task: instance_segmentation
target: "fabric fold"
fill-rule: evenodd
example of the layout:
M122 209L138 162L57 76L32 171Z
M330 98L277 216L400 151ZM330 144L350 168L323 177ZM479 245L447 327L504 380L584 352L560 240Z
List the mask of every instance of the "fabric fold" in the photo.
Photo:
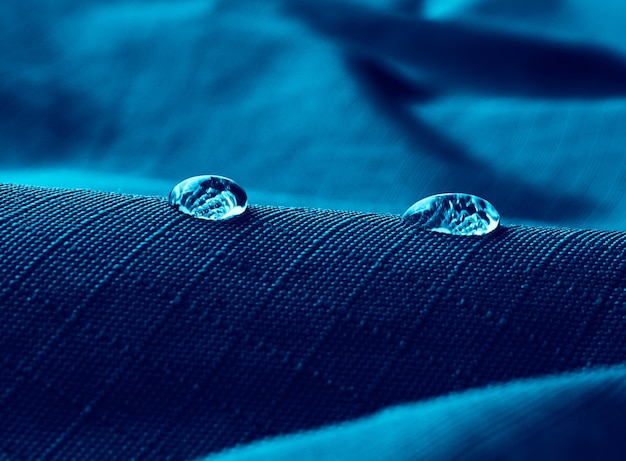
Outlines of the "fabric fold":
M0 189L0 253L3 263L0 284L2 370L0 404L1 450L23 458L79 458L85 453L115 453L120 457L191 459L264 438L318 428L363 417L393 406L520 379L621 364L626 357L624 331L626 233L507 225L484 237L456 237L415 230L401 222L401 216L253 205L240 217L222 222L197 221L167 205L166 198L125 195L93 191L2 185Z

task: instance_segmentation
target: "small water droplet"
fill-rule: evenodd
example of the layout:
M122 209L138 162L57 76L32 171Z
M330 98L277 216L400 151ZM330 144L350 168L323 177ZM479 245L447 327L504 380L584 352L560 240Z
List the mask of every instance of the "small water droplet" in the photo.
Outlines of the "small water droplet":
M500 219L499 214L492 204L481 198L470 194L454 193L446 193L427 197L413 204L403 215L403 221L424 230L453 235L476 236L488 234L498 227Z
M203 175L189 178L177 184L169 194L169 204L178 207L179 211L198 219L215 220L225 220L239 215L244 212L247 206L247 195L243 188L229 178L213 175Z

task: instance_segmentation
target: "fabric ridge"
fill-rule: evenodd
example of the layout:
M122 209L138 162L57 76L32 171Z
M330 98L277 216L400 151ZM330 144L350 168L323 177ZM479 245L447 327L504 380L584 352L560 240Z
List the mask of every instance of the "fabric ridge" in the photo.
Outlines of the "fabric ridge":
M523 378L538 377L623 363L626 351L623 329L625 233L507 225L484 237L457 237L416 231L402 224L399 216L312 209L253 206L239 218L222 222L199 222L168 206L165 198L123 195L103 192L4 185L0 189L0 250L3 260L0 296L3 334L0 340L3 362L0 430L3 453L21 459L78 458L112 452L120 459L129 457L192 459L244 443L364 417L388 407Z

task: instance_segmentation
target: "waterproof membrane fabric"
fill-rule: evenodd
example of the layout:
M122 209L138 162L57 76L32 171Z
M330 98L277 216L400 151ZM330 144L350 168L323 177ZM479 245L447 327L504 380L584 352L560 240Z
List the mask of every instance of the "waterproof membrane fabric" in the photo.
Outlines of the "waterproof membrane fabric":
M33 460L356 459L360 461L424 459L623 459L625 422L626 224L626 2L615 0L423 0L190 0L153 2L140 0L19 0L0 4L0 460ZM422 232L401 221L402 212L423 197L446 192L475 194L493 203L503 219L500 229L479 239ZM243 215L228 221L208 223L190 218L167 205L167 193L181 180L206 173L230 177L245 188L251 205Z
M401 404L415 404L372 421L325 431L312 437L327 460L345 455L383 459L415 459L440 449L451 455L476 454L493 444L497 453L506 454L508 448L543 455L589 453L621 453L625 392L622 369L597 370L622 364L626 356L624 302L626 233L509 226L483 237L458 237L420 231L404 225L399 216L311 209L253 206L237 219L209 223L186 216L167 205L165 198L4 185L1 190L0 250L3 260L1 285L2 347L1 446L5 459L192 459L258 440L349 421ZM376 443L371 434L372 423L380 429L380 443L368 454L360 440ZM277 442L277 454L286 459L283 440ZM555 379L554 375L583 370L582 374ZM266 459L272 459L272 441L264 448Z

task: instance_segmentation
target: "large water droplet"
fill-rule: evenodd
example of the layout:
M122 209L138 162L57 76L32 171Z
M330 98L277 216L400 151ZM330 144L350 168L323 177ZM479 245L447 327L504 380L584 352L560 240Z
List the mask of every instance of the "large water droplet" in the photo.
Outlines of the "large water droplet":
M247 195L243 188L229 178L212 175L203 175L189 178L177 184L169 194L169 205L177 206L180 211L196 218L210 220L224 220L237 216L244 212L247 206Z
M425 230L441 233L456 235L469 235L476 236L488 234L498 227L500 219L499 214L492 204L481 198L470 194L452 193L446 193L427 197L413 204L404 214L402 218L404 222Z

